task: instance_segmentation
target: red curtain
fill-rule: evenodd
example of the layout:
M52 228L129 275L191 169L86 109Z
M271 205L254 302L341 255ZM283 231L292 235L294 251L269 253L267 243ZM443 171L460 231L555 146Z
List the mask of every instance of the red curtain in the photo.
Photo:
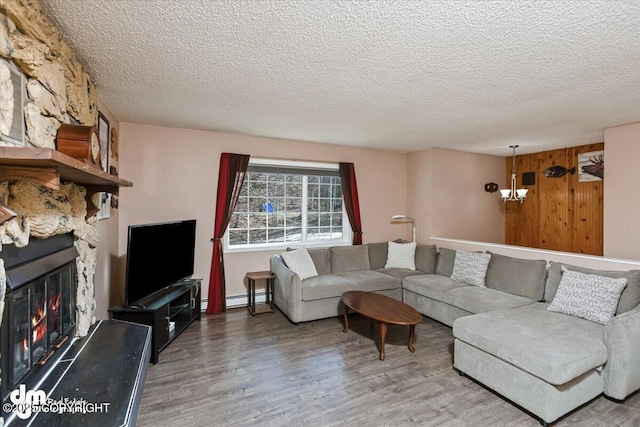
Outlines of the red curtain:
M353 245L358 245L362 244L362 228L356 178L355 174L354 163L344 163L340 162L339 166L344 202L353 233Z
M217 190L214 235L212 240L214 243L210 274L207 309L206 314L218 314L226 311L226 296L222 238L228 226L240 193L249 163L249 155L222 153L220 159L219 173Z

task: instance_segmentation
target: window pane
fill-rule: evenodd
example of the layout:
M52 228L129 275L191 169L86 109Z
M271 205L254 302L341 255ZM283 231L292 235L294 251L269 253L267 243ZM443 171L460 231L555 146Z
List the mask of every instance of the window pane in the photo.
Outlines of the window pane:
M318 215L317 213L309 212L307 214L307 223L309 227L316 225L318 225L318 219L319 221Z
M310 198L314 198L319 196L319 187L318 185L310 184L308 186L308 197Z
M249 229L265 228L266 226L266 215L262 214L249 214Z
M320 197L324 197L326 198L331 196L331 185L325 184L320 186Z
M301 242L302 240L302 232L301 228L293 228L289 229L286 229L285 240L287 242Z
M301 184L291 183L287 183L286 188L286 193L287 197L294 197L301 198L302 196L302 186Z
M284 198L274 198L270 200L274 209L275 212L284 212L286 207L285 200Z
M333 196L340 199L343 197L341 184L339 179L338 178L337 184L334 188L334 191Z
M248 234L247 230L230 230L229 233L229 244L232 245L240 245L247 244L248 242Z
M318 232L318 227L308 227L307 232L307 239L310 240L317 240L319 239Z
M287 198L286 201L286 210L290 212L292 211L296 212L300 212L301 210L301 198Z
M252 182L250 183L249 192L249 196L252 197L265 197L266 195L266 189L267 185L266 182Z
M320 222L319 220L320 226L329 226L331 225L330 220L331 222L331 215L329 214L320 214Z
M320 176L308 176L307 181L309 183L318 183L320 182L319 177Z
M249 244L255 244L266 243L266 230L262 229L252 229L250 230L249 231Z
M286 177L285 174L268 174L268 181L271 182L285 182Z
M335 227L336 226L342 226L342 220L343 216L342 213L333 213L335 214L331 214L331 225Z
M267 223L269 228L271 228L284 227L285 223L284 221L285 215L286 214L278 213L272 213L274 214L269 214L267 217Z
M279 229L269 229L268 232L268 239L269 243L284 242L284 240L285 230L281 228Z
M286 182L289 183L301 183L302 181L302 175L286 175Z
M284 197L285 195L285 184L283 183L269 183L269 192L268 197L272 198L273 197Z
M248 224L248 218L246 214L236 214L234 213L231 218L230 220L229 227L231 229L243 228L247 228Z
M300 227L302 222L302 214L300 213L296 213L292 214L288 213L286 215L286 226L287 228L296 227Z

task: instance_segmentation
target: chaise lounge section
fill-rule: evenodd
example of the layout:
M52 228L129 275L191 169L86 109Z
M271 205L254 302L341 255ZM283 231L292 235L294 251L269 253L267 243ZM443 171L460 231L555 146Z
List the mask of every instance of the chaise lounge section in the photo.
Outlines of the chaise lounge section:
M538 417L544 426L602 394L617 400L624 399L640 387L640 368L636 356L640 350L640 296L640 271L617 272L593 270L551 262L541 302L517 308L488 312L458 319L453 322L454 348L454 367L464 374L477 380ZM626 279L626 285L619 298L614 316L604 323L550 310L562 278L562 268L594 276Z

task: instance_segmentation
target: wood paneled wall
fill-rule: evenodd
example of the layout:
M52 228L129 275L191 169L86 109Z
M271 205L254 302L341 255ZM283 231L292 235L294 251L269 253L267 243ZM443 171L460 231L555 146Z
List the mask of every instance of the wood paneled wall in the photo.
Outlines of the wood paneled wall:
M516 156L517 187L522 188L522 172L535 172L535 184L526 186L529 190L526 200L522 204L518 202L507 202L506 213L505 244L594 255L603 255L603 181L585 182L578 182L578 153L604 150L604 143L599 143L525 155ZM542 171L555 164L570 169L575 167L577 171L573 174L568 173L559 178L547 178ZM506 161L507 169L507 184L511 181L512 157L508 157Z

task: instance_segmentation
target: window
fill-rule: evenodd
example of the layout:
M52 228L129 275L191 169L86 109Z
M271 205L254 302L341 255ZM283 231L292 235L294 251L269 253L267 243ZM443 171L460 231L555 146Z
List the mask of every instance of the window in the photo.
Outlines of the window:
M309 246L320 245L348 244L350 240L349 225L343 206L341 182L336 165L321 165L293 162L278 162L261 159L252 160L226 234L225 243L227 249L251 249L280 248L299 245Z

